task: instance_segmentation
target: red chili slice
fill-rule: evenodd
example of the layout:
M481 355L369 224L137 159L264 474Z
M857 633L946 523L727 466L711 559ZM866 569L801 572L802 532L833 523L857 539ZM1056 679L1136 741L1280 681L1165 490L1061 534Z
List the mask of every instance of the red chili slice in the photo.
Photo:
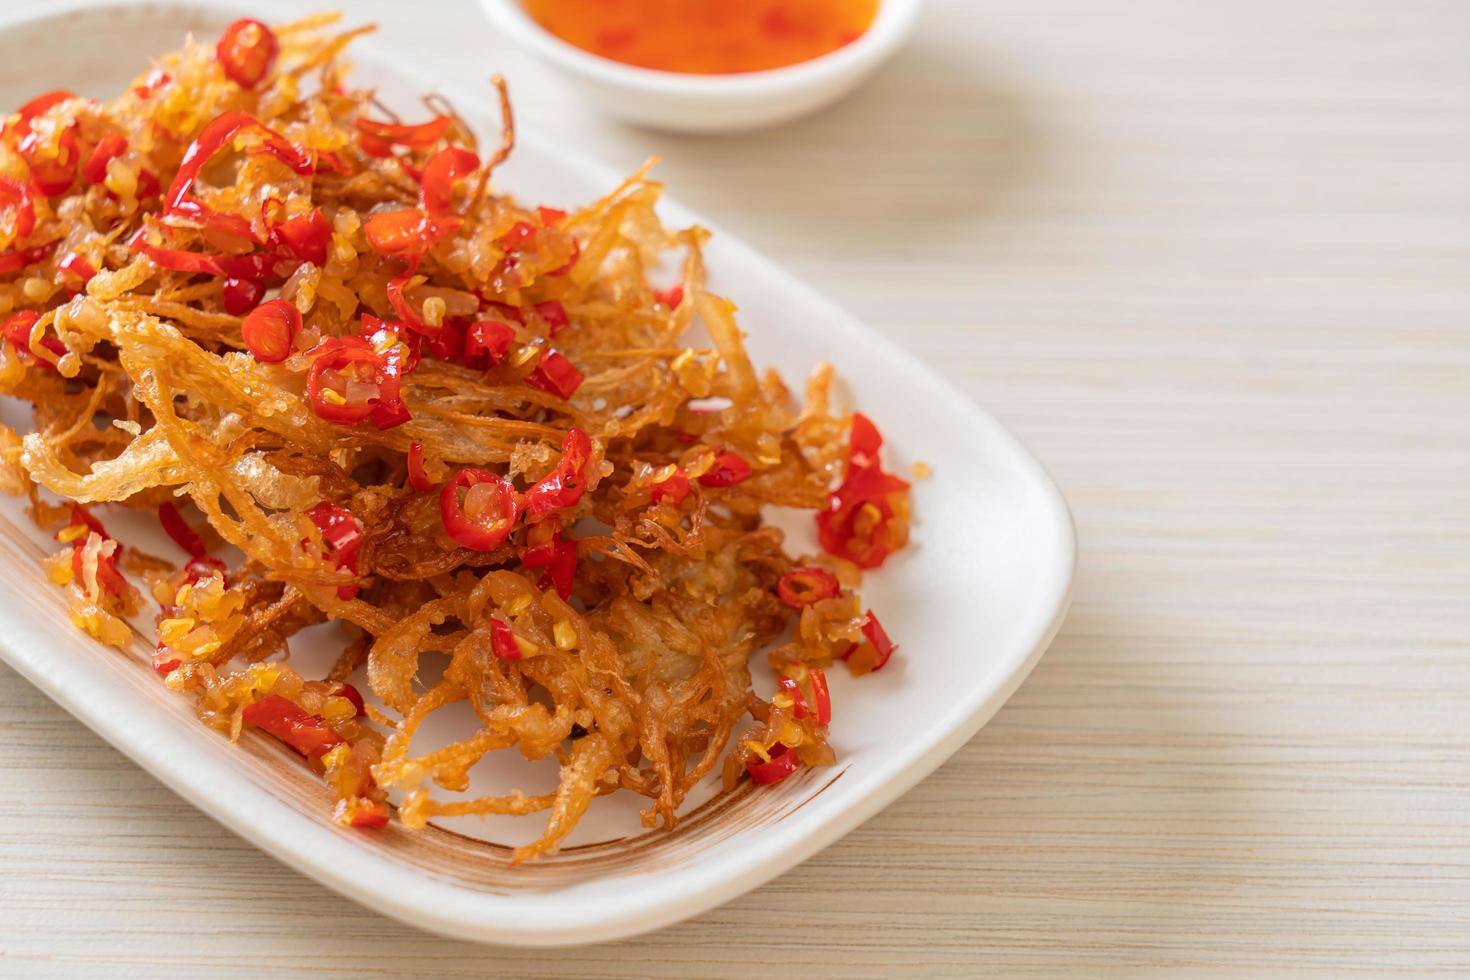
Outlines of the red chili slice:
M33 354L30 345L30 334L42 315L35 311L19 311L7 317L0 329L0 333L15 349L22 362L28 364L38 364L46 369L56 371L55 363ZM39 345L59 358L67 354L67 349L57 337L45 333L39 341Z
M347 174L351 168L335 153L323 150L312 151L315 159L314 168L317 173L330 172L341 174Z
M157 176L148 169L139 170L135 191L135 197L140 201L159 195L161 187Z
M522 564L529 568L538 568L548 566L554 558L556 541L559 539L562 525L560 519L554 519L528 525L521 555Z
M207 554L207 548L203 539L185 520L175 505L169 500L159 506L158 513L161 525L170 538L183 550L193 558L201 558Z
M81 255L71 252L57 262L58 273L77 283L79 288L85 288L86 284L97 274L97 269Z
M223 304L225 312L233 316L242 316L255 308L260 302L265 292L264 284L255 279L232 277L225 279L222 285Z
M861 413L854 413L851 420L848 464L850 468L863 469L881 467L879 454L883 441L881 434L871 420Z
M903 524L895 524L895 496L909 488L908 482L882 470L879 455L883 440L874 423L861 414L853 414L847 471L841 485L829 494L827 507L816 515L820 542L826 551L852 561L863 568L877 567L904 542L905 535Z
M876 469L866 469L850 475L843 485L829 495L828 508L816 515L820 542L827 552L850 560L862 568L879 567L902 543L900 533L893 523L895 515L891 496L908 488L907 482Z
M452 317L447 319L439 332L435 336L423 338L423 348L429 355L441 360L448 361L458 360L465 355L467 327L464 318Z
M314 208L309 212L296 215L286 219L275 226L275 231L283 243L299 258L320 267L326 265L329 245L332 235L332 228L320 208Z
M349 548L356 543L360 535L360 527L351 511L327 501L322 501L310 508L306 513L322 532L323 538L334 550L339 551Z
M526 492L525 514L528 522L535 523L549 515L574 506L581 500L586 488L585 470L590 459L592 447L590 438L586 432L578 428L571 428L565 437L562 447L562 458L548 475Z
M127 594L131 587L116 568L116 564L122 555L122 545L117 543L111 555L97 555L96 579L98 586L105 591L119 597ZM104 541L113 541L100 521L83 506L73 503L70 508L70 519L67 526L84 525L91 534L95 534ZM74 580L79 583L84 579L84 566L83 553L89 538L83 538L74 542L71 563ZM58 530L57 538L62 534Z
M524 221L519 221L514 223L511 229L499 238L499 243L509 250L516 250L532 241L536 234L536 226Z
M28 165L34 186L45 196L54 196L68 190L75 181L80 152L75 136L69 130L61 133L57 140L55 153L43 152L39 135L33 132L22 139L17 149Z
M242 88L253 89L266 77L275 61L279 46L275 35L266 25L257 20L245 18L236 21L227 27L216 46L217 58L226 76Z
M425 469L424 446L419 442L413 442L408 452L406 461L409 486L415 490L422 491L430 489L434 486L433 482L428 476Z
M356 805L351 808L347 826L357 829L379 829L389 824L390 816L386 804L378 801L371 801L358 797L353 799Z
M307 378L307 395L314 413L323 420L350 425L366 420L380 429L390 428L408 420L409 416L400 394L402 360L394 351L381 356L365 339L349 337L335 337L323 341L307 352L315 356Z
M478 551L492 551L503 543L519 518L523 505L522 499L508 480L482 469L462 468L441 488L440 499L441 520L448 536L459 545Z
M69 524L85 524L89 530L104 538L110 538L103 525L88 509L81 505L73 503L70 506L70 517Z
M559 224L567 218L567 212L561 209L543 206L538 206L537 211L540 218L546 226L554 226Z
M558 537L553 546L553 556L546 571L538 582L538 588L544 590L549 587L554 588L564 601L570 600L575 584L578 550L575 541Z
M806 697L795 680L788 676L784 676L779 679L778 685L793 702L793 716L797 719L802 719L811 713Z
M298 174L307 175L317 171L319 161L310 153L295 146L249 113L233 111L224 113L208 123L188 148L165 197L163 210L165 215L182 215L209 227L218 228L253 242L258 241L249 222L241 216L212 211L191 195L193 184L206 164L240 134L248 130L258 130L265 138L250 150L275 157ZM143 242L141 228L132 245L150 254L159 264L177 271L204 272L215 275L252 276L246 265L253 267L254 277L262 279L275 263L275 256L258 254L231 260L222 258L210 263L188 259L189 253L160 250ZM147 197L141 175L139 194ZM330 155L322 154L320 162L325 163Z
M422 184L423 176L423 169L414 165L408 157L395 155L389 143L387 156L393 158L406 175L415 182Z
M769 750L770 762L765 762L754 759L746 763L747 771L755 784L768 785L782 781L800 768L801 762L797 753L782 743L778 743Z
M706 487L721 488L736 485L749 477L752 471L750 464L738 454L725 450L717 455L709 470L699 477L699 482Z
M99 141L82 167L82 176L90 183L96 185L104 184L107 176L107 168L110 161L125 152L128 147L128 140L121 135L111 134Z
M359 336L366 340L380 356L390 351L396 351L402 360L402 374L412 373L421 362L419 347L422 339L404 324L396 321L388 321L364 312L361 318Z
M264 730L306 757L315 758L345 742L320 716L311 714L293 702L279 695L270 695L244 708L242 716L245 721Z
M245 345L258 362L269 364L280 363L291 355L295 338L302 326L302 318L298 309L291 303L281 298L259 305L244 318L241 329Z
M42 245L34 248L4 253L0 253L0 275L9 275L41 261L51 253L53 245Z
M140 99L149 99L162 87L173 79L169 73L161 69L153 69L145 78L143 82L132 87L131 92Z
M549 325L549 336L554 336L569 325L569 318L561 301L551 300L535 304L533 308Z
M570 398L583 381L583 375L565 356L553 349L548 350L525 380L527 384L565 400Z
M796 680L788 676L780 677L779 686L792 698L794 716L797 720L814 714L817 723L824 726L831 722L831 699L824 672L821 668L809 668L807 672L813 696L809 699Z
M73 572L75 580L80 581L83 575L82 556L82 548L86 541L86 536L74 541L74 551L71 559ZM60 532L59 530L56 535L59 539Z
M262 244L249 220L237 214L212 210L196 200L190 198L181 202L168 213L174 217L183 217L197 223L202 227L214 229L255 244Z
M393 144L416 148L428 146L439 140L445 133L451 121L447 116L440 115L426 122L419 124L400 124L358 117L355 124L361 134L381 144Z
M118 545L111 555L97 555L96 580L99 588L117 597L121 597L127 594L130 588L126 580L116 568L116 563L122 552L122 546ZM86 539L74 543L71 564L74 580L80 584L84 578L84 560L83 555ZM104 533L98 532L105 540L112 540Z
M808 670L809 677L813 690L813 696L818 724L825 726L831 722L831 698L824 670L813 667Z
M349 683L343 683L339 695L353 704L356 710L355 717L363 717L366 713L366 709L365 702L362 695L355 686Z
M677 308L682 302L684 294L684 287L682 283L664 290L654 291L655 300L670 310Z
M836 577L828 569L817 567L804 567L789 571L782 576L777 585L778 595L783 603L795 609L801 609L823 599L832 598L840 594L841 587Z
M233 255L218 256L218 264L226 278L281 279L277 266L278 256L268 252L256 252L250 254L237 256Z
M462 223L459 218L447 214L433 215L421 210L410 209L372 214L364 224L363 233L370 246L383 254L398 257L422 256L441 238L454 233Z
M875 614L870 610L867 616L867 620L862 629L863 635L873 644L879 655L879 659L872 669L877 670L887 663L892 654L898 648L888 636Z
M400 276L389 280L385 285L385 290L390 306L404 324L422 333L431 333L418 310L414 309L405 296L403 291L411 280L412 276Z
M395 351L384 356L378 382L380 394L378 401L369 417L369 423L380 430L387 430L410 421L412 416L401 396L401 379L404 373L402 355Z
M394 157L393 143L362 133L359 139L359 147L363 153L372 157L382 159Z
M425 209L431 212L452 211L454 185L458 181L477 171L480 165L480 158L471 151L457 147L450 147L433 154L425 164L421 177L421 200Z
M242 111L229 111L213 119L188 146L166 196L164 212L175 213L189 200L193 183L207 163L242 132L253 129L262 132L264 140L252 148L252 152L262 152L274 157L300 175L315 173L317 165L311 154L293 145L280 134L267 126L254 116Z
M189 582L196 585L205 580L213 577L217 573L228 586L229 582L228 569L224 562L217 558L207 555L203 555L192 559L184 566Z
M523 659L523 653L510 626L501 619L492 617L490 621L492 654L499 659L509 661L517 661Z
M147 239L146 229L140 228L128 241L128 246L133 250L147 255L155 264L164 269L189 273L205 273L216 276L226 276L221 257L207 254L186 252L182 250L153 245Z
M321 530L323 541L327 545L332 567L356 575L358 568L358 555L361 544L361 527L351 511L327 501L322 501L306 511L306 516ZM344 601L354 598L359 593L359 585L353 584L337 586L337 596Z
M690 492L691 488L689 477L682 467L678 467L668 477L652 485L649 490L650 500L655 503L666 501L676 507L680 505Z
M504 357L515 340L514 330L507 324L496 321L479 321L470 325L467 332L463 352L464 363L467 367L477 370L484 370L499 363Z
M35 228L35 213L30 186L10 177L0 177L0 208L8 208L13 214L12 220L15 239L26 238Z
M29 131L29 123L31 119L44 113L54 106L71 99L79 98L76 94L66 90L54 90L33 98L17 110L22 125Z
M402 322L417 333L430 337L441 331L442 325L438 328L430 326L422 317L420 311L413 306L404 293L411 280L410 276L401 276L389 280L385 287L390 306Z
M870 609L861 630L864 636L873 647L876 654L875 662L867 669L870 671L877 671L885 665L897 648L888 636L875 614ZM839 658L847 662L860 648L861 644L854 644Z
M273 194L268 196L261 202L259 214L260 222L266 226L268 238L279 242L280 237L276 227L284 218L286 207L285 201L280 197Z

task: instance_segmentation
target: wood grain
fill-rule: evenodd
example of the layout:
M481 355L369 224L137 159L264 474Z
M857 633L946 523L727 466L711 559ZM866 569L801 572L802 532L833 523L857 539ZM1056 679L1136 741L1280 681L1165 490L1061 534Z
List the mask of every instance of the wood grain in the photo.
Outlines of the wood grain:
M1062 0L935 0L910 48L858 96L820 117L758 135L700 140L628 130L595 118L491 34L469 2L409 6L378 0L342 5L382 24L390 42L463 83L507 68L526 122L623 166L657 150L675 194L775 256L955 379L1027 441L1057 476L1075 508L1083 548L1074 611L1060 638L1012 703L950 763L878 818L792 873L725 907L643 939L561 952L507 952L440 940L369 913L285 869L200 816L10 673L0 668L0 975L745 976L773 966L801 976L982 975L1196 977L1470 974L1470 211L1470 8L1458 0L1245 0L1230 4Z

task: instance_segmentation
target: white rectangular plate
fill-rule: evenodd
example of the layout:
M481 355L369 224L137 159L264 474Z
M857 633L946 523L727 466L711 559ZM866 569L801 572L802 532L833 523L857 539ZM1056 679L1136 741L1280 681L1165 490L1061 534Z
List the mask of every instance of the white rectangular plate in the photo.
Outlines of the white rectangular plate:
M754 360L799 380L820 360L834 360L853 404L875 419L888 437L890 469L926 461L934 476L915 484L913 544L865 581L864 597L903 648L883 671L855 681L835 670L832 739L839 763L758 790L747 784L723 797L708 789L673 833L641 831L618 795L597 802L560 855L512 869L506 844L534 837L539 819L518 830L472 823L411 833L395 825L376 835L333 826L322 784L277 742L250 732L235 747L197 722L184 699L166 690L148 666L146 643L127 653L102 647L69 625L60 592L45 583L38 566L44 541L10 501L0 511L0 656L65 708L196 806L271 854L359 902L427 929L472 940L518 945L570 944L628 936L693 915L776 876L856 827L937 767L994 714L1030 671L1061 622L1069 600L1075 541L1065 502L1039 465L998 423L929 369L739 242L717 231L707 254L713 287L738 302ZM65 86L86 95L111 96L137 74L148 54L176 48L186 30L211 38L237 11L163 3L132 6L88 6L27 21L9 13L0 24L0 105L18 105L41 89ZM527 133L497 183L530 203L587 202L607 192L620 178ZM434 85L386 65L368 43L354 49L359 69L402 105ZM482 133L496 133L499 120L482 95L450 91L454 103ZM660 209L671 225L707 224L674 203Z

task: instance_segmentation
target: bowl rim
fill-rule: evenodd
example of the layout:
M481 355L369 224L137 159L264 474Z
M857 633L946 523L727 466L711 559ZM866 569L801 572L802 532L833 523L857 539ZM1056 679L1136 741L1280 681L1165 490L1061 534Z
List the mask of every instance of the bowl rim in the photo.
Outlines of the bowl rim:
M706 100L741 99L816 87L834 78L855 74L878 63L893 53L911 31L924 0L881 0L873 24L855 41L814 59L778 68L731 74L703 75L660 70L625 64L585 50L562 39L537 23L519 0L480 0L480 5L492 21L507 37L563 70L607 84L644 93Z

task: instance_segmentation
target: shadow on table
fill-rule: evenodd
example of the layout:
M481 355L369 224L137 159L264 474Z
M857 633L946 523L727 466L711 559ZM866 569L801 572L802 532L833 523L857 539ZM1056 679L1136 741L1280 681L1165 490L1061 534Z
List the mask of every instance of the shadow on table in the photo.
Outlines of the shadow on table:
M914 241L915 227L923 227L926 240L956 239L972 227L976 216L995 209L1037 169L1041 140L1018 94L1003 77L989 75L978 64L975 52L944 47L937 39L919 39L849 98L815 115L771 129L715 136L652 134L647 142L662 148L665 162L656 173L696 209L725 215L725 224L755 243L780 242L784 252L807 246L875 251ZM731 201L740 202L733 218Z
M1175 665L1193 641L1187 636L1159 637L1111 612L1106 601L1089 604L1085 563L1076 607L1053 647L1002 712L943 768L828 855L835 861L865 859L892 862L894 879L917 893L926 929L948 932L952 945L972 951L971 964L1010 968L1034 956L1088 970L1185 962L1199 937L1217 935L1233 914L1241 880L1255 873L1256 854L1270 839L1248 782L1255 760L1250 739L1234 728L1227 695L1198 684L1198 673ZM850 916L874 925L882 905L853 888Z

